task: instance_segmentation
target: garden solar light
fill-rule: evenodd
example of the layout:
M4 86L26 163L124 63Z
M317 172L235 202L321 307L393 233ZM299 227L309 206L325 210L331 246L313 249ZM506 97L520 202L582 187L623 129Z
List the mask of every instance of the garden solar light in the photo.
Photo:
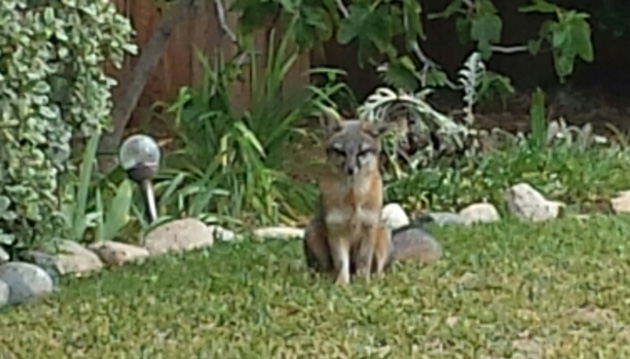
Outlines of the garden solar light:
M160 150L158 145L152 137L145 135L139 134L128 137L122 144L119 153L119 162L121 166L126 172L129 177L140 185L141 190L144 200L149 219L152 222L157 219L157 211L154 194L151 181L157 172L159 166L160 156Z

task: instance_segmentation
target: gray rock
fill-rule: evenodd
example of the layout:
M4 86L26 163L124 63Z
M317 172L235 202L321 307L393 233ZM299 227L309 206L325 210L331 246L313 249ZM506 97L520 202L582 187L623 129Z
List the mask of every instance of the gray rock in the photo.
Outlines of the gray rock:
M132 262L140 261L149 256L149 251L144 248L124 243L113 241L101 241L93 244L89 246L89 249L95 252L103 262L109 265L120 266Z
M467 225L466 219L460 215L455 213L447 212L430 212L424 215L436 224L441 226L444 225L456 224L457 225Z
M518 218L530 220L536 222L540 222L559 217L561 208L565 207L564 203L553 201L549 201L539 192L530 185L526 183L520 183L505 190L504 197L508 205L509 210Z
M408 225L410 223L409 218L402 207L396 203L391 203L384 206L381 211L381 218L384 222L388 228L392 230L398 228Z
M0 247L0 264L7 262L10 260L10 256L9 255L4 249Z
M53 282L49 275L41 268L33 264L25 262L15 262L10 262L0 265L0 280L8 285L9 289L9 304L15 304L22 303L32 298L39 297L53 292Z
M202 221L192 218L186 218L168 222L156 228L146 235L144 247L148 250L151 255L157 255L169 252L181 252L206 247L211 247L214 243L213 235Z
M9 297L10 293L9 291L9 287L5 282L0 280L0 308L1 308L5 306L9 303Z
M472 204L466 207L459 212L459 215L465 220L466 224L495 222L500 220L500 216L496 208L492 204L488 203L475 203L477 204Z
M207 227L209 231L214 237L214 239L225 241L232 241L236 239L236 234L232 231L224 228L220 226L212 225L210 225Z
M268 227L260 228L254 231L254 235L263 239L282 239L303 238L305 230L300 228L295 228L289 227L279 226L277 227Z
M45 267L50 267L55 269L60 275L71 274L83 274L100 270L103 268L103 263L96 254L76 242L65 240L60 243L59 248L59 253L53 254L37 251L32 251L28 254L38 266Z

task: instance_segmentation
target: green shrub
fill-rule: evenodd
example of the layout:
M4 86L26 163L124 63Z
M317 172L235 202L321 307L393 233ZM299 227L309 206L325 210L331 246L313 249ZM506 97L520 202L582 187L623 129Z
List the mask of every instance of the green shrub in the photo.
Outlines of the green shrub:
M241 65L218 58L212 67L204 57L199 58L204 68L203 84L196 88L183 87L176 99L166 110L174 115L179 147L165 157L165 164L156 178L156 190L161 213L171 216L195 216L207 221L236 219L243 224L269 224L292 220L301 214L310 212L315 201L314 187L293 179L283 171L283 163L290 154L289 144L306 135L296 127L298 122L319 113L321 104L346 87L335 83L335 71L319 70L334 80L321 86L313 86L288 94L282 92L283 79L300 54L287 50L295 30L290 27L284 31L279 45L270 45L263 74L256 73L256 59L253 52L250 57L251 101L246 111L239 113L230 97L230 89L243 70ZM269 43L276 44L272 34Z
M100 132L106 124L111 107L109 90L116 82L104 74L104 63L109 60L114 66L121 66L125 51L132 52L136 49L129 41L133 31L128 20L119 14L110 0L52 0L48 1L2 0L0 4L0 108L0 229L0 243L14 245L18 242L25 245L45 242L62 234L68 228L60 210L61 202L72 200L63 194L63 175L74 168L69 163L71 137L75 131L87 136Z
M596 205L604 198L609 197L617 191L627 188L626 174L630 169L630 151L617 148L596 148L585 150L573 145L565 145L535 150L526 142L506 149L476 155L468 158L464 158L449 166L435 166L414 171L407 178L387 184L387 200L400 202L410 211L429 210L458 210L472 202L487 201L497 205L504 203L503 190L519 182L528 182L550 198L582 207Z

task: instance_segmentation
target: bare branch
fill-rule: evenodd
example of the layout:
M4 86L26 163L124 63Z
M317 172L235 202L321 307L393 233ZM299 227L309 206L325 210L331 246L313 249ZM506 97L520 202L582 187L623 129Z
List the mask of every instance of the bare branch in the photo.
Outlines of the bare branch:
M345 19L349 17L349 10L348 10L343 2L343 0L336 0L337 4L337 6Z
M529 50L527 46L523 45L515 46L502 46L496 45L498 46L492 46L491 49L494 52L506 54L510 54L522 52L526 52Z
M424 54L419 45L417 41L413 44L413 50L416 55L421 62L426 65L433 67L437 66L435 62L431 60Z
M223 4L222 0L214 0L218 19L220 27L230 39L232 42L236 42L237 38L233 31L229 27L226 20L226 14L225 7Z
M413 44L413 51L418 58L424 65L426 67L438 67L437 64L426 56L421 49L417 41ZM446 83L451 89L456 90L460 89L462 87L458 85L457 85L451 81L447 76L446 78Z

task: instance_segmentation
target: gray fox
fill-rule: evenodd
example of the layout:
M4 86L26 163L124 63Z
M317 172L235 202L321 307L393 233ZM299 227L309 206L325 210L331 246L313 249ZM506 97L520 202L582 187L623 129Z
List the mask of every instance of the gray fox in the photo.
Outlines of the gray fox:
M304 240L304 249L308 267L323 271L334 271L337 284L349 284L351 273L369 278L370 274L382 272L396 260L414 259L427 262L437 261L441 256L441 247L430 234L419 228L414 227L402 228L392 233L381 220L382 198L383 186L378 164L378 157L381 151L380 138L388 129L388 125L371 123L359 119L343 120L335 114L325 111L326 149L326 169L319 181L320 195L317 209L306 230Z

